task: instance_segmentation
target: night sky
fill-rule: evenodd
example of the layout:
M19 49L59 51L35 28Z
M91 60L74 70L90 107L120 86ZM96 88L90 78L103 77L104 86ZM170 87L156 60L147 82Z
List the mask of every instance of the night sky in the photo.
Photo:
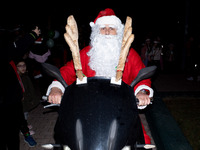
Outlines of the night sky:
M118 17L125 23L126 15L132 17L133 21L133 32L135 35L135 40L133 44L136 46L140 45L145 39L148 34L156 36L157 35L161 37L163 41L172 42L179 44L184 41L185 29L185 25L188 24L188 29L187 27L188 34L199 34L199 28L200 24L199 17L200 12L197 3L191 0L142 0L138 1L133 1L130 3L128 8L123 6L121 7L111 7L107 6L101 7L94 7L86 5L87 8L83 7L77 8L70 8L68 3L57 3L54 0L51 4L49 1L48 5L42 4L37 4L35 1L26 5L25 3L20 6L19 5L12 5L12 8L7 9L1 13L1 18L0 27L7 28L12 28L16 24L21 24L24 26L28 26L33 23L38 23L44 31L50 28L54 30L58 30L62 33L66 24L67 17L70 15L74 15L75 18L79 27L83 29L88 35L90 34L90 29L89 22L94 21L100 11L106 8L112 8L115 12Z
M121 19L124 24L126 16L131 16L133 20L133 32L138 36L143 36L149 32L155 32L163 36L169 36L173 34L178 30L182 30L184 27L186 19L185 18L187 13L189 15L190 31L197 32L192 30L197 30L199 25L199 11L197 3L190 0L151 0L153 1L145 0L138 1L132 1L131 6L127 7L111 7L107 6L101 7L90 7L86 8L84 7L76 8L66 7L70 5L66 3L58 3L54 2L47 5L43 4L37 4L36 2L32 4L30 3L26 5L25 3L20 5L18 4L11 7L7 9L1 14L3 19L0 23L10 26L15 23L28 24L34 22L38 22L44 26L48 24L51 18L51 27L65 26L67 17L72 14L75 18L79 26L89 26L89 22L94 20L100 11L106 8L112 8L115 12L117 16Z

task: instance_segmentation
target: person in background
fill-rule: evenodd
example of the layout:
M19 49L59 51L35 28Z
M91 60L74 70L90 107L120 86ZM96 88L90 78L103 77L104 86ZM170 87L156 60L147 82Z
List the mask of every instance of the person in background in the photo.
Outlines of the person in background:
M20 59L16 61L15 62L15 63L17 67L17 71L21 78L25 91L23 95L24 95L24 97L22 101L24 114L25 119L22 123L22 126L21 131L26 139L27 134L29 136L34 134L34 131L30 130L31 131L27 130L32 128L32 125L28 125L27 121L28 117L28 113L39 104L39 98L36 94L35 89L29 76L27 73L27 68L26 63L24 59Z
M153 65L157 66L157 67L159 71L163 70L163 66L162 55L162 44L161 46L160 41L156 40L154 40L152 48L148 56L149 64L148 64L149 66Z
M34 78L34 81L36 81L38 89L39 89L41 97L44 95L45 95L47 85L49 84L48 77L43 72L43 70L41 64L44 63L48 61L51 54L50 48L47 47L43 39L44 38L41 38L34 42L36 43L29 48L30 51L28 55L28 58L31 64L32 69L32 73L31 73Z
M200 40L200 36L198 37L197 35L197 37L193 35L190 35L187 40L185 44L186 54L186 72L188 77L187 78L188 81L200 81L200 70L199 72L200 68L200 61L199 57L200 51L200 46L199 42Z
M19 135L21 126L21 122L24 118L22 103L24 88L22 82L18 73L17 72L17 68L13 60L23 56L28 50L29 46L30 46L35 43L33 42L39 37L40 33L40 29L36 26L32 30L25 34L16 41L12 41L12 42L3 47L4 52L6 52L6 56L4 55L0 55L1 59L2 63L1 63L6 69L4 73L1 73L1 78L5 81L1 83L0 90L1 91L0 98L0 116L1 120L0 129L0 149L3 150L19 150L20 148L20 140ZM33 140L28 142L32 145L30 146L35 146L36 144Z
M151 49L151 39L147 38L145 41L145 42L141 49L141 58L143 62L145 65L146 66L148 66L148 54L150 53Z
M166 61L165 65L165 69L167 72L171 72L171 73L176 71L175 56L175 45L173 43L169 43L167 49L165 53L165 63Z

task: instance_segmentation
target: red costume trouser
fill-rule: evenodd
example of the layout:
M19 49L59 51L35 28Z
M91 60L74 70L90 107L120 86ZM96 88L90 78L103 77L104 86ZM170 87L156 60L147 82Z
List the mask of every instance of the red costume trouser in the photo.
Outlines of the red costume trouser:
M151 144L151 140L149 136L148 136L142 123L141 121L142 129L143 129L144 141L145 139L145 144Z

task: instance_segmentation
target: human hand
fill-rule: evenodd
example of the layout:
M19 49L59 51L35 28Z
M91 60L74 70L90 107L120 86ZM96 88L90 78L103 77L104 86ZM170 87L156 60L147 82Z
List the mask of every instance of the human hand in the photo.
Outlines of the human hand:
M56 104L60 104L61 103L62 95L63 95L62 91L58 88L54 87L55 88L52 88L50 93L48 97L48 102L51 103Z
M38 37L39 37L39 36L41 33L41 31L37 25L36 28L33 30L32 31L36 33Z
M151 102L151 100L148 94L144 93L146 92L139 91L136 96L136 97L139 101L138 107L139 106L145 106L150 104Z

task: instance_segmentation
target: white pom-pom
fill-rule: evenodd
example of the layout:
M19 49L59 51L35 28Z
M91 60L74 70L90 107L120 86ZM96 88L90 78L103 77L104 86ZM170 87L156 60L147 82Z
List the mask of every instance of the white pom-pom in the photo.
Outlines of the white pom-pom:
M94 22L90 22L90 27L94 27L95 23L94 25Z

